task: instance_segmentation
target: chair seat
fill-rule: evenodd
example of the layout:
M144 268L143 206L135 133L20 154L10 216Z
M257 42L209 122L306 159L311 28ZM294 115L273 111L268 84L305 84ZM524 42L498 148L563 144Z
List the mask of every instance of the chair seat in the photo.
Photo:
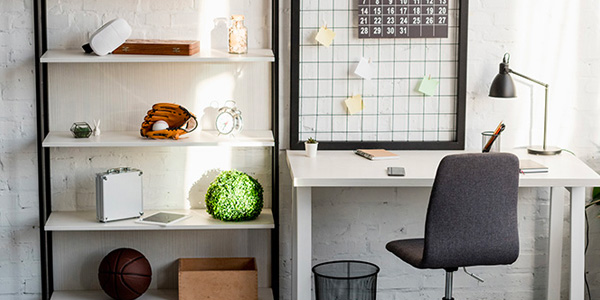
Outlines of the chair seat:
M392 241L386 244L386 249L404 261L416 268L421 268L423 258L424 248L424 239L405 239L403 240L398 240Z

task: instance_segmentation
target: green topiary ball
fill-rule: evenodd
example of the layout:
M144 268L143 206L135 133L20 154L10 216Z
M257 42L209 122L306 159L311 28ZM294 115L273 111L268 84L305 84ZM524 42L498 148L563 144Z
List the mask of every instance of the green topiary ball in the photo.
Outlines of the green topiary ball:
M208 188L205 198L207 212L217 219L228 221L242 221L253 220L259 216L263 207L263 189L260 183L252 177L242 172L235 170L221 172Z

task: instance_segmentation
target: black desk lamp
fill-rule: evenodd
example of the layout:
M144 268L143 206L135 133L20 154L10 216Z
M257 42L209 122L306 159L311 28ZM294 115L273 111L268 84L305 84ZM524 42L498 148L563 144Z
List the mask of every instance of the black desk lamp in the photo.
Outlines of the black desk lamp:
M561 153L562 149L557 147L546 146L547 120L548 94L549 85L516 72L509 68L510 53L506 53L500 66L499 74L494 79L490 88L489 96L499 98L516 98L516 92L514 83L509 73L511 73L545 87L545 99L544 122L544 131L543 146L532 146L528 147L528 153L540 155L555 155Z

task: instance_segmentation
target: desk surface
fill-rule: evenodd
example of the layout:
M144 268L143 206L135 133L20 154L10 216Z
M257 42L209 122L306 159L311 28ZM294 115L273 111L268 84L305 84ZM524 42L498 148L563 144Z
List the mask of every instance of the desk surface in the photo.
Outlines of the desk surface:
M287 151L287 159L294 187L428 187L432 186L438 164L444 156L451 154L466 153L468 151L392 151L399 155L399 159L372 161L361 157L348 150L344 151L319 151L316 158L310 158L306 156L304 151ZM573 187L600 186L600 176L583 162L571 154L563 152L562 154L554 156L540 156L527 154L526 149L516 149L510 152L515 154L521 159L530 159L545 165L549 168L549 173L521 174L519 183L520 187L541 187L556 186ZM388 177L386 171L389 166L405 167L406 177Z

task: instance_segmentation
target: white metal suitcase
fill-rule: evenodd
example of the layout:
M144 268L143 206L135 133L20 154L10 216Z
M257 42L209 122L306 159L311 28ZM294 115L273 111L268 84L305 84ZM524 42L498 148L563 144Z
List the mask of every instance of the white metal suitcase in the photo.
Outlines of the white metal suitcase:
M143 214L142 177L143 172L141 170L127 167L109 169L105 172L96 174L96 203L97 219L101 222L106 222L131 218L137 218Z

